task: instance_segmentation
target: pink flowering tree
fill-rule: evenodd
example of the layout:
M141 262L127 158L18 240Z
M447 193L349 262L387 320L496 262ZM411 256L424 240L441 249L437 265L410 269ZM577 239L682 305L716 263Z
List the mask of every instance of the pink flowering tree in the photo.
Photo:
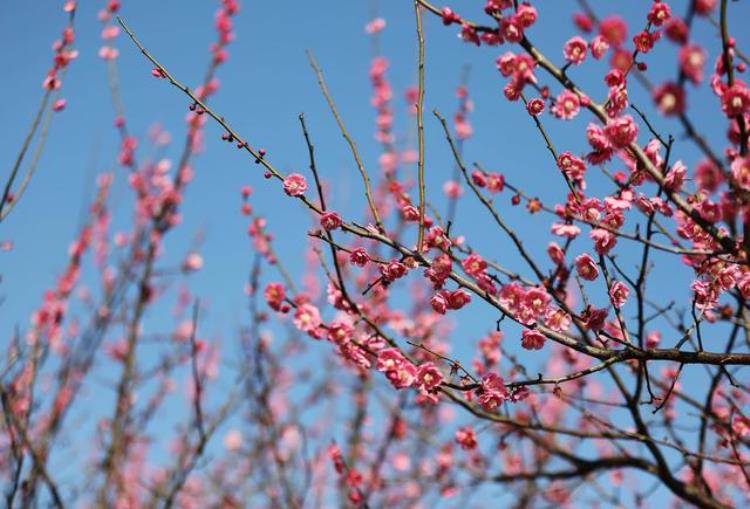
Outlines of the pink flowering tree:
M252 139L235 127L232 111L213 107L235 33L234 20L254 8L251 1L220 0L204 80L190 87L148 46L149 34L130 24L119 0L101 2L98 56L106 63L118 145L117 169L95 177L95 190L59 273L27 320L3 320L5 360L0 369L0 475L6 507L188 508L443 507L744 507L750 503L750 90L745 82L748 9L728 0L643 1L633 21L612 11L619 3L570 2L571 23L555 20L563 45L537 47L535 30L546 14L544 1L491 0L436 6L425 0L402 0L410 18L415 84L405 89L404 128L400 132L387 55L380 54L386 20L375 15L364 26L374 50L369 72L376 138L373 151L360 149L364 134L346 128L352 112L341 110L314 55L306 56L351 162L346 177L356 183L354 212L335 209L338 175L317 162L325 147L302 113L286 150L303 153L307 164L282 170L284 153L266 153L261 134ZM251 243L246 270L235 277L243 302L241 326L220 340L201 328L213 298L191 279L204 268L201 230L177 258L162 255L183 223L188 187L201 166L195 157L205 149L241 152L256 179L237 190L237 215L245 218ZM66 72L78 55L75 21L80 5L63 1L64 29L42 84L42 100L4 182L0 220L23 221L23 201L40 161L53 117L65 109ZM143 137L130 128L118 75L151 73L153 87L170 87L186 108L185 130L175 158L163 157L172 135L156 127ZM440 76L428 67L432 40L456 37L459 43L496 60L494 82L473 83L467 68L461 76ZM486 165L473 161L471 139L483 128L498 130L531 161L530 145L545 162L502 172L504 153ZM472 88L497 88L496 98L528 131L497 115L495 126L473 125ZM432 81L455 80L457 105L447 118L425 99ZM292 207L310 220L295 252L277 249ZM124 228L113 228L113 191L120 180L127 183L129 220ZM258 210L256 195L276 191L274 210ZM117 66L123 52L142 54L142 67ZM166 330L156 331L146 325L152 315L169 316ZM105 402L95 396L100 378L112 379ZM290 268L304 251L302 271Z

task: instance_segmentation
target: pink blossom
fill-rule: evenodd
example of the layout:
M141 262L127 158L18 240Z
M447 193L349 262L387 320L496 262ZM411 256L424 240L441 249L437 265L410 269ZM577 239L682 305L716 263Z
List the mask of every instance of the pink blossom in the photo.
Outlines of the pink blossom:
M463 189L459 182L452 180L445 182L443 186L443 191L446 196L451 199L456 199L460 197L463 193Z
M625 41L627 37L627 26L623 19L618 16L610 16L601 20L599 27L600 34L609 44L620 47Z
M382 18L378 17L369 22L365 26L365 32L370 35L378 33L385 29L386 25L386 21Z
M703 78L703 70L706 59L706 53L704 49L695 44L688 44L681 47L678 54L681 70L688 79L697 84L701 82Z
M487 188L491 193L495 193L502 192L504 188L505 184L505 179L503 175L498 173L490 173L486 175L486 184Z
M701 15L709 15L715 8L718 0L696 0L695 5L696 12Z
M624 305L629 295L629 290L625 284L619 281L613 283L609 291L610 300L615 307L620 308Z
M537 116L544 112L545 104L543 100L539 98L533 98L527 102L526 107L527 110L530 115Z
M686 107L684 89L680 86L674 83L668 82L656 87L653 92L653 99L659 110L663 114L668 116L673 115L677 115L684 112Z
M521 343L523 348L529 350L540 350L544 345L546 337L542 333L537 330L533 329L526 329L522 331L522 338Z
M380 266L380 271L383 278L388 282L394 281L404 276L407 271L407 267L402 263L396 260L393 260L388 263Z
M65 109L67 103L65 99L64 98L60 98L55 100L52 106L53 111L57 112L61 111Z
M427 392L433 392L442 384L444 379L442 374L438 368L431 362L422 363L418 368L416 378L417 378L416 383L421 389Z
M675 192L679 192L681 189L686 177L687 172L687 168L682 161L676 161L665 178L665 182L664 187L669 190Z
M447 313L448 305L448 300L446 297L445 293L441 291L435 294L430 300L431 306L436 313L443 314Z
M631 115L626 115L610 120L604 128L605 133L612 145L618 148L624 148L635 141L638 133L638 127Z
M577 94L566 89L559 94L550 110L555 117L568 120L573 119L579 112L581 103Z
M558 308L549 307L545 313L545 325L552 330L559 332L563 332L569 329L572 320L569 314Z
M402 353L397 348L389 348L381 350L378 354L378 357L376 365L376 369L379 371L384 372L396 369L403 363L407 362Z
M664 31L668 39L678 44L686 44L688 40L688 28L686 22L679 17L673 17L666 23Z
M660 32L650 32L646 30L639 32L633 37L633 41L636 48L640 53L648 53L653 47L655 43L660 37Z
M264 295L267 302L270 307L275 310L285 312L289 309L287 304L284 302L286 298L284 285L280 283L269 283L265 289Z
M462 266L465 272L469 275L476 278L480 276L487 269L487 263L479 254L473 253L468 256L462 261Z
M601 59L606 53L610 46L606 39L603 36L599 35L594 37L589 44L591 51L592 56L597 60Z
M182 270L188 272L198 271L202 268L203 264L203 259L200 254L194 252L190 252L186 257L182 265Z
M547 251L548 255L554 264L560 265L564 263L564 259L565 255L563 250L558 244L552 241L548 244Z
M583 317L587 328L595 332L601 331L604 326L608 313L607 309L603 309L589 308L585 312Z
M330 341L341 345L349 342L353 335L354 330L351 325L340 321L334 321L329 324L327 328L327 336Z
M750 109L750 91L743 83L735 82L731 87L727 87L721 95L721 104L722 110L727 117L735 117L747 113Z
M473 184L481 188L485 187L487 183L486 177L484 173L478 170L472 171L471 177Z
M471 426L466 426L458 429L455 433L455 438L456 442L460 445L462 449L467 450L471 450L476 448L477 444L476 434Z
M581 36L574 36L566 42L563 48L563 53L566 60L571 63L577 65L581 64L585 60L587 48L587 43Z
M657 27L660 26L670 19L671 15L671 10L669 6L666 2L660 1L655 1L652 5L650 11L647 16L648 21Z
M334 230L340 227L343 223L341 217L335 212L326 212L321 215L320 219L320 223L322 227L326 230Z
M363 267L369 263L370 259L369 255L365 249L360 247L351 251L349 258L352 264L357 265L355 266Z
M477 399L478 403L486 410L489 411L493 410L503 402L508 397L508 393L502 377L495 373L492 372L485 375L482 379L480 393Z
M594 247L596 252L601 255L607 255L617 243L615 235L608 231L600 228L592 230L589 235L594 242Z
M554 223L551 228L551 232L556 235L570 238L574 238L579 235L581 231L579 227L575 225L566 223Z
M750 190L750 157L737 157L732 162L730 167L735 184L743 189Z
M295 326L300 330L307 333L315 332L322 323L318 308L311 304L301 304L297 309L295 313L293 322Z
M300 174L296 173L292 173L285 178L283 182L283 187L286 194L290 196L297 197L303 195L307 189L307 184L304 176Z
M398 389L408 388L415 383L417 374L417 368L410 362L404 359L403 362L399 363L394 369L385 371L386 376L393 386Z
M589 254L585 253L575 257L575 265L578 275L585 280L592 281L596 279L599 274L599 270L594 259Z
M450 293L448 296L448 308L456 310L460 309L471 301L471 295L463 289L459 289Z
M646 347L650 349L656 348L659 344L661 340L661 333L658 331L652 331L647 334L646 339Z
M537 18L537 11L535 7L526 2L519 5L516 11L516 18L519 24L524 28L529 28L536 22Z

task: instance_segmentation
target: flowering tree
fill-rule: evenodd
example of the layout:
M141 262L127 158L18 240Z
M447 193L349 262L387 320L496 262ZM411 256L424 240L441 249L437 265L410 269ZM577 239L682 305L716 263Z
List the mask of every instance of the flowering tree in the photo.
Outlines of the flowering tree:
M356 214L333 209L332 175L317 163L316 136L300 113L298 137L309 166L283 171L274 157L234 127L231 113L212 107L240 11L237 0L220 0L205 78L192 89L147 47L148 35L129 25L120 0L102 1L100 58L106 63L120 146L117 171L102 174L59 277L44 294L27 327L3 323L6 356L0 381L0 468L6 507L461 507L653 506L742 507L750 500L750 388L745 367L750 364L750 90L741 78L748 60L729 30L733 6L727 0L641 1L637 28L580 0L571 26L556 25L570 36L561 49L535 46L535 24L545 16L544 6L509 0L487 0L485 5L438 7L424 0L404 1L413 17L416 85L405 90L409 136L398 136L387 59L377 44L387 23L377 15L365 25L375 51L369 75L376 118L377 166L361 152L313 54L307 54L313 73L350 155L360 191ZM246 217L253 250L246 274L236 275L246 303L242 326L223 344L200 329L212 297L191 284L191 276L203 269L200 233L177 261L161 256L181 221L198 152L219 146L241 151L264 178L238 189L238 213ZM425 27L443 24L431 37L451 36L494 55L505 98L534 128L534 142L549 158L538 179L531 171L502 173L469 161L473 106L467 71L459 81L453 122L424 104L431 81ZM41 104L4 184L0 220L23 221L23 199L37 167L54 116L65 109L65 72L76 60L76 1L63 1L67 22L45 79ZM118 55L140 50L153 75L153 86L171 87L188 109L182 150L174 160L144 154L165 152L170 136L160 129L150 131L145 152L128 125L118 74L147 68L118 69ZM304 274L289 270L285 261L297 255L276 250L276 237L291 206L309 213ZM111 192L118 179L126 179L133 200L127 227L113 229ZM441 129L451 170L435 176L425 137L428 121ZM254 198L259 187L281 189L277 210L255 211ZM174 324L166 332L148 332L147 317L171 309ZM658 47L677 62L670 68L648 67ZM703 132L697 117L718 117L723 133ZM100 376L113 380L105 404L94 395ZM555 143L560 124L575 131L570 147ZM496 237L502 248L484 248L486 237ZM698 40L699 24L714 38ZM692 102L706 88L711 100ZM633 104L640 93L652 102Z

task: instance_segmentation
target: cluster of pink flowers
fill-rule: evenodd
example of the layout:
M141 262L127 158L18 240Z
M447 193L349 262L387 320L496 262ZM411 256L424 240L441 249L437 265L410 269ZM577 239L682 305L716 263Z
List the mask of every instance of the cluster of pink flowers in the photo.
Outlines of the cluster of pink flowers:
M290 308L289 304L286 301L286 294L284 285L280 283L270 283L266 286L264 294L267 304L276 311L284 313L288 312Z
M471 301L471 295L466 291L462 289L451 291L441 290L431 298L430 303L434 311L440 314L445 314L449 310L459 310Z
M482 378L478 395L477 401L485 410L490 411L494 410L508 398L509 394L502 377L496 373L490 372Z
M474 170L471 175L472 182L479 188L486 188L491 193L495 194L503 191L505 186L505 178L501 173L480 171L481 170Z
M428 361L416 366L407 359L403 355L397 348L387 348L379 351L376 366L377 370L384 373L386 377L396 389L401 389L416 386L422 395L433 401L436 401L435 394L440 386L444 381L443 375L434 363Z
M537 322L540 316L543 316L547 311L551 301L551 297L544 288L537 286L526 288L516 281L503 286L499 293L499 300L520 323L527 325L531 325Z
M75 38L75 32L72 24L77 6L77 2L73 1L69 1L65 3L64 9L69 15L69 22L63 31L61 39L57 40L53 43L54 56L53 65L48 71L43 83L44 88L50 90L58 90L62 85L62 81L60 77L60 72L68 66L70 62L78 57L78 51L71 48Z

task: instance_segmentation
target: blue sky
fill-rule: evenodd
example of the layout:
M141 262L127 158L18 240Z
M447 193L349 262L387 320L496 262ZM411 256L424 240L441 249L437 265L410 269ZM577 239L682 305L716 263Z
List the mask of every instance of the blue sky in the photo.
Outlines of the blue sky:
M367 74L371 56L370 40L363 29L373 9L367 0L305 2L244 0L235 22L236 41L230 46L230 60L218 72L222 86L212 105L255 146L267 148L269 158L283 171L307 171L307 154L296 115L304 111L316 147L320 172L331 184L330 207L349 214L360 214L363 207L356 168L327 108L303 53L307 48L316 55L338 107L372 174L377 174L378 144L373 140L374 114L369 105L371 89ZM5 345L16 324L26 327L29 315L65 264L67 246L73 237L95 173L113 170L117 176L112 199L116 230L130 219L131 194L125 183L125 171L116 165L118 139L112 125L114 115L106 82L106 65L97 55L101 28L95 13L105 2L81 2L76 21L76 46L81 56L71 64L63 89L68 108L54 117L49 142L30 188L8 220L0 224L0 240L13 240L14 250L0 254L0 337ZM253 258L244 218L238 213L240 186L250 184L257 190L250 201L276 234L276 248L293 274L301 274L305 264L300 255L310 223L308 214L262 178L259 168L219 141L220 131L210 124L206 130L206 151L195 160L196 177L188 189L183 210L184 224L168 237L164 262L180 260L198 230L205 233L203 270L191 278L193 291L209 306L200 328L228 345L247 318L243 286ZM456 29L447 29L434 17L426 17L426 112L436 108L449 117L456 108L455 89L465 65L471 65L469 88L477 110L471 116L475 134L465 145L466 160L505 173L507 178L547 202L564 199L565 190L527 113L501 96L504 82L495 69L494 60L505 48L476 48L456 40ZM16 2L0 1L0 52L3 64L3 102L0 129L0 175L7 174L42 93L41 83L52 57L50 46L66 22L58 1ZM208 61L216 2L175 0L125 2L121 15L153 54L183 83L197 85ZM178 91L150 76L150 66L123 35L118 40L120 81L130 130L141 138L157 122L174 135L169 155L177 158L184 134L183 121L188 103ZM388 76L396 93L397 129L402 135L411 127L405 114L402 91L416 79L416 39L412 2L404 0L381 0L378 11L388 22L381 39L382 53L392 61ZM469 199L460 203L457 228L476 249L512 268L526 270L503 235L490 229L480 206ZM569 20L576 2L538 1L539 24L531 29L529 36L553 61L562 62L561 44L576 32ZM443 205L440 189L453 170L452 158L436 123L430 114L426 115L428 198ZM718 111L718 99L703 87L688 98L693 117L714 147L721 147L726 123ZM533 253L542 258L548 239L549 220L506 207L504 211ZM687 296L688 272L668 258L655 255L669 270L654 271L653 299L664 301ZM557 149L583 153L587 147L582 131L589 119L584 113L571 124L544 119ZM676 76L675 46L663 40L647 59L655 82ZM461 315L461 337L476 338L493 327L495 316L480 305ZM615 9L639 28L650 1L610 2L602 0L590 2L603 15ZM599 99L605 92L602 63L571 70L571 76ZM692 169L698 155L693 147L681 139L677 125L652 116L659 130L677 135L676 152ZM707 44L712 65L720 44L715 28L698 18L694 37ZM730 26L746 49L749 35L740 33L738 20L750 19L750 5L732 2ZM155 310L146 317L145 328L153 332L168 330L171 319ZM453 2L469 16L481 18L481 2ZM636 84L631 87L634 104L647 106L651 103ZM452 348L467 361L472 354L457 339ZM636 252L623 246L622 258L626 264ZM687 1L671 2L676 13L685 11ZM595 189L609 190L603 179L592 180ZM530 366L544 354L529 355ZM138 152L148 153L143 140Z

